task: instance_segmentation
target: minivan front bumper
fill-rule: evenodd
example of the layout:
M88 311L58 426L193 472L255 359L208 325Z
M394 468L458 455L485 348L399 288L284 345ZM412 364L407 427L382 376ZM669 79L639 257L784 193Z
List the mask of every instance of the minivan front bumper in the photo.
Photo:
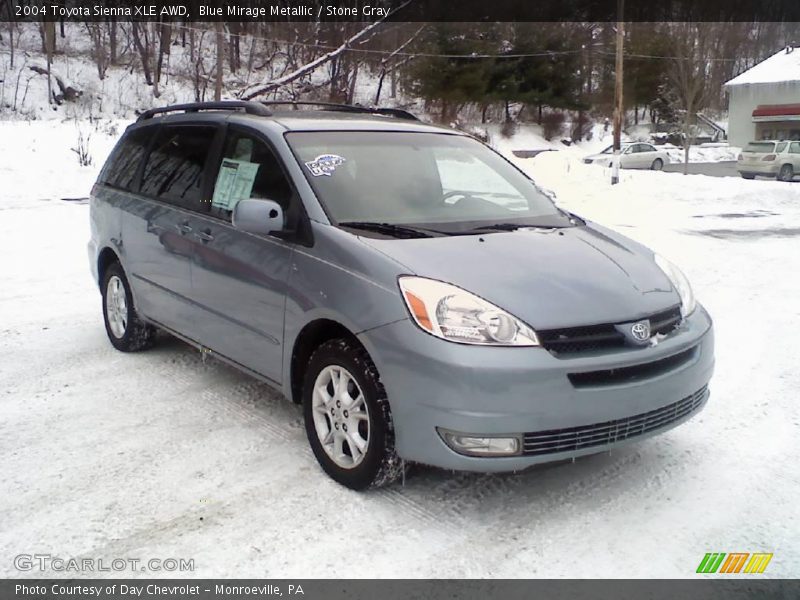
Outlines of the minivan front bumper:
M660 433L691 418L705 405L709 394L707 387L714 367L712 322L701 306L675 331L655 346L626 349L571 358L557 358L543 348L486 347L453 343L428 335L407 319L364 332L359 336L375 362L388 395L392 411L398 454L405 459L449 469L486 472L520 470L535 464L591 454ZM518 453L510 456L479 456L452 449L452 434L461 436L519 439Z

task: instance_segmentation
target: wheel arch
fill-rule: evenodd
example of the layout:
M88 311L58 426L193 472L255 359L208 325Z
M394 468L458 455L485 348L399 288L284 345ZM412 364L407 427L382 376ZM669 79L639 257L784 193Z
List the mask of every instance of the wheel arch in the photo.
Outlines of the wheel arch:
M106 246L99 252L97 262L98 286L102 286L103 281L106 269L115 262L121 262L117 253L110 247Z
M289 385L290 399L296 404L302 403L302 387L306 366L314 351L322 344L332 339L345 338L354 342L363 348L363 344L351 330L339 322L329 318L318 318L304 325L294 340L290 361L289 376Z

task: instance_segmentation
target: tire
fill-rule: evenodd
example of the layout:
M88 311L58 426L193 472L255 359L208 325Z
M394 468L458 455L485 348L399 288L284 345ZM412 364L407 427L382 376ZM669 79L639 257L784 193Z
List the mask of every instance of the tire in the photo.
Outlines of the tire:
M653 161L653 162L651 166L651 170L658 171L662 170L663 168L663 160L659 158L658 158Z
M305 373L302 396L306 433L313 452L322 469L333 479L345 487L356 490L388 485L404 475L405 465L394 450L394 431L388 399L376 368L366 351L357 342L342 338L326 341L312 354ZM346 384L346 393L335 394L334 382Z
M142 321L136 312L129 284L122 267L119 262L113 262L105 271L101 288L102 294L102 308L106 331L111 344L118 350L125 352L133 352L147 349L153 345L156 331L154 327Z
M792 165L788 164L784 164L781 168L778 174L777 179L781 181L790 182L792 181L794 176L793 169Z
M750 180L752 180L756 177L755 176L754 174L745 173L741 173L742 178Z

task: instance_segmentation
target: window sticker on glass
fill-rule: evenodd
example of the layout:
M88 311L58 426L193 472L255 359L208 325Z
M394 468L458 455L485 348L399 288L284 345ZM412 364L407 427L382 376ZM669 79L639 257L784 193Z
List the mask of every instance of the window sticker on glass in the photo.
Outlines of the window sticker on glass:
M347 160L340 156L332 154L323 154L318 156L312 161L306 162L305 164L308 168L314 177L325 176L330 177L337 167L345 162Z
M250 197L258 169L260 165L256 163L231 159L223 159L221 164L212 199L212 206L229 210L233 210L239 201Z

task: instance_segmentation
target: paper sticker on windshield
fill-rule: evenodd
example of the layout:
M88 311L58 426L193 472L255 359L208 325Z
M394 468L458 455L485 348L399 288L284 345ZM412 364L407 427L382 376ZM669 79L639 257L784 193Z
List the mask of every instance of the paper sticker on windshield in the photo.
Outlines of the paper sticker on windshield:
M318 156L312 161L306 162L305 164L308 168L314 177L325 176L330 177L337 167L345 162L346 159L340 156L332 154L324 154Z

